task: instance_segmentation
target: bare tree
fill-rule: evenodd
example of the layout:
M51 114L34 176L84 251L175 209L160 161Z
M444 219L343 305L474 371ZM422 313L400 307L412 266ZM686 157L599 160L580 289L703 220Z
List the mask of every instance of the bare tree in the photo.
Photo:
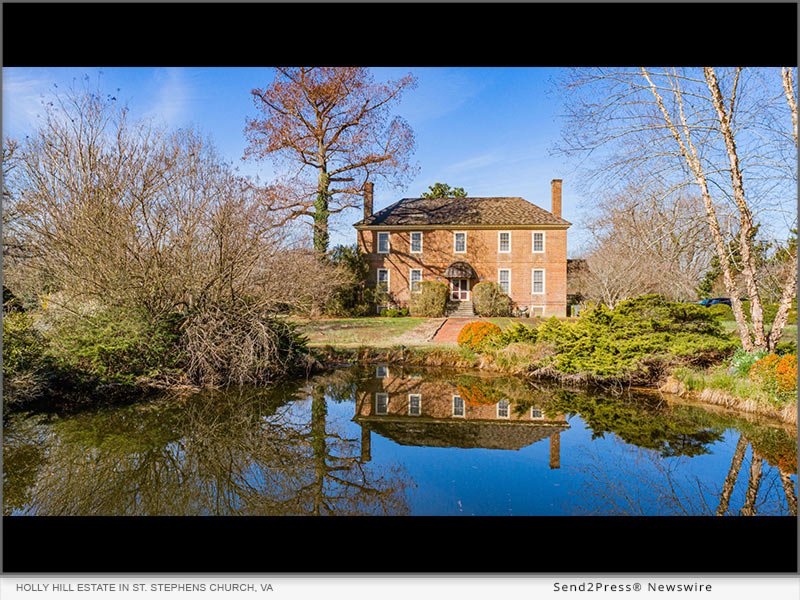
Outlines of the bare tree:
M619 193L612 194L601 200L591 210L585 224L591 235L583 257L587 266L581 273L581 293L591 301L600 302L612 307L621 301L637 295L655 293L676 301L684 301L694 297L697 284L709 267L713 253L711 236L703 220L696 199L680 193L667 195L659 188L644 188L631 184Z
M706 221L721 268L724 284L732 303L738 333L746 350L774 348L781 335L797 285L796 269L786 274L777 315L770 330L766 331L753 249L753 229L758 214L775 227L789 229L796 224L796 105L791 68L781 71L782 91L775 93L778 70L724 69L651 69L642 67L637 69L600 69L574 70L563 86L567 94L567 125L561 150L569 154L601 154L598 183L613 186L636 172L648 172L653 179L668 180L673 190L692 185L699 190ZM740 268L750 304L751 325L747 319L737 290L729 244L732 240L741 258ZM780 116L791 114L793 129L782 125L790 120ZM730 232L725 229L726 218L736 224Z
M376 85L369 70L361 67L277 67L273 83L264 88L252 90L253 101L264 117L248 119L245 131L249 143L244 156L259 158L270 157L294 171L288 178L295 192L281 199L275 206L294 218L308 216L313 217L314 249L321 254L327 252L329 216L357 205L363 185L368 179L380 176L394 183L399 182L413 170L409 162L414 146L413 131L400 117L389 117L389 111L400 99L403 92L416 85L416 79L410 74L399 80Z

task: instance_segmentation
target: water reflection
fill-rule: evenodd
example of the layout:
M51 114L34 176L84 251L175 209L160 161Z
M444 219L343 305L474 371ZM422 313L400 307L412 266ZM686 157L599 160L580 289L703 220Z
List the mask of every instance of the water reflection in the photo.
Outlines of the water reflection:
M77 515L363 515L453 514L796 515L797 439L793 429L695 406L676 405L659 397L586 392L537 385L515 378L384 366L346 368L271 389L232 389L191 396L166 396L155 402L66 416L11 416L4 426L3 514Z

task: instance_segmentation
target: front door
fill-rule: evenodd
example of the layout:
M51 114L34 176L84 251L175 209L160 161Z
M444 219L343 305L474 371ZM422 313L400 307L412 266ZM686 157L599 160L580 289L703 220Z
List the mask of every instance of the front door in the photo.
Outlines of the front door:
M451 299L455 301L469 301L469 279L451 279Z

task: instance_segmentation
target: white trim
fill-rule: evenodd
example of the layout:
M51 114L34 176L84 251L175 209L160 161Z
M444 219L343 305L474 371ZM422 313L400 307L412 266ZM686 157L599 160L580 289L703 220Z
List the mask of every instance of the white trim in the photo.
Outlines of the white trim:
M537 407L532 407L531 410L531 419L544 419L544 413L542 409ZM534 415L534 411L537 411L541 414L537 415Z
M453 253L466 254L467 252L467 231L453 231ZM464 236L464 251L456 251L456 235L463 232Z
M498 231L498 253L511 253L511 241L512 235L511 231ZM508 250L503 251L501 248L501 238L504 233L508 233Z
M409 411L408 414L414 416L421 416L421 394L408 394ZM418 401L418 412L412 412L412 397L416 397Z
M424 236L422 231L413 231L409 233L409 253L420 254L423 252L423 240ZM420 247L419 251L413 251L413 235L417 233L420 235Z
M508 291L504 293L510 296L511 288L511 269L509 268L501 268L503 269L498 269L498 277L497 281L498 285L502 288L501 281L500 273L503 271L507 271L508 273Z
M455 278L450 278L450 290L449 292L450 296L450 300L455 301L462 302L466 302L470 301L471 293L470 280L466 278L460 277ZM453 298L454 288L454 280L467 281L467 289L463 290L459 289L459 295L461 291L466 291L467 295L466 300L462 300L460 297L457 299Z
M465 415L465 406L466 404L462 397L458 395L452 395L453 403L452 408L453 416L457 416L464 417ZM461 414L456 414L456 403L455 405L456 398L461 399Z
M379 414L384 415L388 414L389 394L387 393L377 392L375 395L375 415ZM380 397L385 397L386 404L385 405L385 410L381 412L378 409L379 405L378 403Z
M533 317L533 309L538 308L540 308L542 311L541 317L544 317L545 313L545 306L543 305L532 305L530 308L530 316Z
M506 418L506 419L510 418L510 404L507 400L503 399L503 400L498 401L496 408L497 408L497 418ZM501 404L505 402L505 408L506 414L501 416L500 412Z
M546 247L546 231L532 231L532 235L531 239L532 241L532 253L545 253ZM542 234L542 250L539 251L535 250L535 234L540 233Z
M531 294L536 296L540 295L544 295L546 292L546 270L543 268L534 268L531 272L532 277L531 282ZM534 273L538 271L542 271L542 289L539 293L534 290Z
M389 254L391 250L390 232L377 232L377 244L376 253L381 254ZM381 235L386 235L387 245L387 251L381 251L381 245L380 241L381 239Z
M385 270L386 274L386 292L389 293L390 291L390 269L386 268L378 268L376 274L376 290L381 283L380 276L380 272Z
M388 366L386 365L377 365L376 368L376 378L383 378L388 377L389 373L388 372ZM380 369L383 369L383 373L382 375Z
M410 292L414 293L415 291L413 288L413 279L412 277L413 271L419 271L420 275L419 284L423 281L423 268L409 268L409 288ZM416 290L416 294L417 293L421 292L421 285L420 288Z

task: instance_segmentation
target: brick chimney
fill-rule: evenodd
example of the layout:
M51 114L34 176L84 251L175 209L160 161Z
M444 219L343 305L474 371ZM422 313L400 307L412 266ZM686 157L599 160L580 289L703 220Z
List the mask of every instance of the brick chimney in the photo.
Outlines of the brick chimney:
M555 179L551 181L552 191L552 204L551 213L557 217L561 217L562 207L562 196L561 192L562 188L562 179Z
M374 184L371 182L365 182L364 187L364 221L373 215L373 188Z

